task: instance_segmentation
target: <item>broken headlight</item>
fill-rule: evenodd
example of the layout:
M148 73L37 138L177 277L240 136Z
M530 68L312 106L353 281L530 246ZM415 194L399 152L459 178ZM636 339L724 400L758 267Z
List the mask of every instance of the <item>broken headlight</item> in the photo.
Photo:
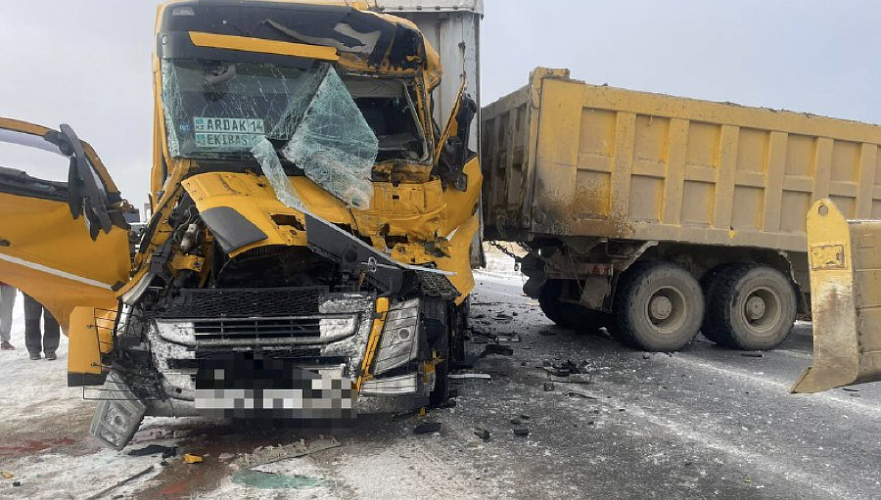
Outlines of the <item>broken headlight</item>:
M376 358L375 374L378 375L403 366L417 358L419 346L419 321L420 303L418 299L392 305L389 310L382 334L380 348Z

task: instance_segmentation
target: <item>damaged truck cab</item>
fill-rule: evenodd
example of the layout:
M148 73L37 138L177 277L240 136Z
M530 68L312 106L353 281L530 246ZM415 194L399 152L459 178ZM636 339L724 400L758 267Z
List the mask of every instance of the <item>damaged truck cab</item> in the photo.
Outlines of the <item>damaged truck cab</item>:
M468 298L472 290L471 249L479 227L480 167L468 141L477 107L462 89L445 127L432 119L432 91L441 84L439 55L413 23L401 18L346 5L271 1L196 0L170 2L159 7L154 62L155 106L154 162L151 177L151 217L132 259L130 279L113 287L117 306L97 303L68 328L87 331L89 349L71 348L71 366L80 382L104 382L91 432L111 447L125 447L144 415L327 420L352 416L359 411L420 407L446 400L448 367L463 354ZM108 238L93 232L94 246Z

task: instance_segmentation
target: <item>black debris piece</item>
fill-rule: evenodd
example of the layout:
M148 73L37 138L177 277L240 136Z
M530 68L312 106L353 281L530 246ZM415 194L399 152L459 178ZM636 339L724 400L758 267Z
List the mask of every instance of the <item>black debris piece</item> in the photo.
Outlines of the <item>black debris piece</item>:
M143 448L135 449L128 452L128 455L134 457L143 457L162 454L162 458L169 458L177 455L177 448L153 444L151 444Z
M544 391L547 392L553 392L555 389L555 387L554 383L550 382L546 382L545 384L544 382Z
M526 437L528 436L530 432L528 427L515 427L513 430L514 435L518 437Z
M490 344L485 347L483 351L479 357L482 359L488 356L492 355L496 355L510 357L514 355L514 349L510 347L496 344Z
M414 430L414 434L420 435L425 434L429 434L441 431L441 423L437 422L422 422L416 426Z
M522 425L522 420L519 418L516 417L511 419L511 424L517 426Z
M489 431L485 429L481 428L478 428L474 430L474 434L482 440L485 441L489 441L491 437L491 435Z
M590 400L596 400L599 398L597 398L580 393L574 392L570 392L569 391L568 396L574 398L578 398Z
M740 354L742 357L757 358L763 358L764 354L763 353L753 352L744 352Z
M444 409L448 409L457 407L457 402L456 400L451 398L445 401L439 405L439 408Z

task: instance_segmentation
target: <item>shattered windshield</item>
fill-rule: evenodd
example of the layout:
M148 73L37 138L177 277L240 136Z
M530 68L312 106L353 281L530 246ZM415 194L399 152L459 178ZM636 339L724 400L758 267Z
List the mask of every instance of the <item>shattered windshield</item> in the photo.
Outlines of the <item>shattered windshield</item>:
M318 62L305 69L260 63L239 63L193 60L164 60L162 64L163 86L162 93L168 136L169 154L176 158L205 159L226 159L244 156L265 137L282 144L293 139L306 114L333 68L328 63ZM378 152L373 161L400 160L420 161L426 159L428 149L407 86L400 80L353 77L343 75L344 100L355 103L359 121L364 120L378 141ZM322 109L313 109L313 113L337 114L345 106L333 105L333 99L323 98L327 106ZM325 142L346 142L348 131L337 126L332 132L340 136L335 140L324 133ZM326 86L323 95L333 94ZM351 124L354 116L345 116Z

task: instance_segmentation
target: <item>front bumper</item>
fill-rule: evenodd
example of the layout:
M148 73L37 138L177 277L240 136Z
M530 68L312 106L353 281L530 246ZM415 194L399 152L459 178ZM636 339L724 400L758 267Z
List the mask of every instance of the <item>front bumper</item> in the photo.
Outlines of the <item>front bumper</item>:
M373 365L383 362L383 327L387 324L396 330L388 335L404 333L394 311L404 306L392 307L391 314L377 311L377 299L374 295L357 293L331 294L302 289L279 291L193 291L185 294L177 306L151 318L148 335L154 364L169 400L149 405L153 415L183 415L198 414L213 417L311 419L341 419L363 412L381 411L384 406L399 408L401 404L412 407L425 405L434 380L425 377L418 359L418 344L423 338L414 319L411 358L389 373L375 373ZM271 296L279 305L253 303ZM392 405L377 404L376 400L401 399ZM395 337L395 356L400 356L399 337ZM218 316L218 303L224 306L225 316ZM286 307L286 302L296 304L296 311ZM208 308L204 301L216 302ZM286 300L276 299L280 292ZM303 303L311 298L313 306Z

